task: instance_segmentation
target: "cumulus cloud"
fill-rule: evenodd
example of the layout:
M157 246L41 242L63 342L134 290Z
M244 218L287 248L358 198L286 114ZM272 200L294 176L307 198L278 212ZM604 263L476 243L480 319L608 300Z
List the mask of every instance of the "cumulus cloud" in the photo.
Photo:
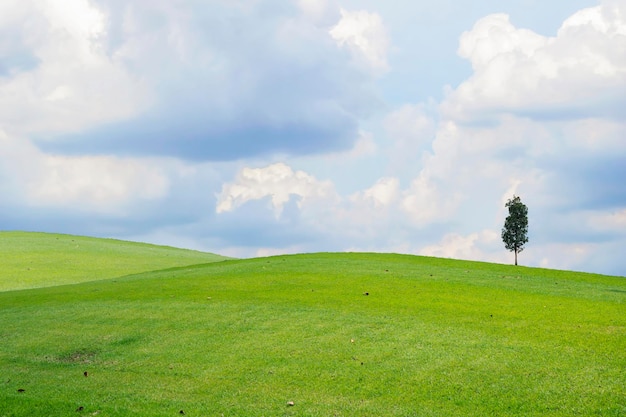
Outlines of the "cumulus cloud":
M90 127L125 119L138 114L147 104L149 100L140 80L129 73L121 62L107 55L102 46L106 25L106 18L102 12L85 0L72 0L65 2L14 1L10 0L0 5L0 31L4 40L0 44L0 125L7 131L44 137L59 133L75 132Z
M48 155L40 151L26 140L10 136L0 130L0 178L8 195L14 196L19 195L22 204L32 207L65 209L69 212L76 211L121 215L126 211L129 204L144 200L149 201L158 200L168 195L170 183L167 173L162 170L159 163L155 161L135 160L104 156L98 157L72 157Z
M397 178L389 177L385 177L380 179L371 187L352 196L351 201L356 202L370 203L376 208L380 208L387 207L394 203L398 199L400 192L399 185L399 181Z
M486 229L479 232L463 235L452 233L445 235L440 242L422 248L419 253L425 256L431 256L449 258L472 260L481 260L495 262L507 262L501 249L500 240L500 235L499 231Z
M269 229L286 225L281 218L284 207L290 203L292 196L296 197L295 208L299 211L294 224L288 223L291 228L301 228L315 233L317 237L313 239L311 235L302 233L290 236L296 240L284 242L287 247L305 248L321 239L328 246L323 249L329 251L334 244L338 250L352 249L389 251L391 247L417 253L415 244L406 244L413 232L433 227L430 223L443 219L447 213L438 205L445 195L429 187L425 190L413 184L408 189L402 190L398 177L383 177L365 189L349 195L339 195L332 182L319 180L304 171L296 171L287 165L280 163L261 168L243 168L234 180L223 185L222 191L217 200L216 213L221 214L243 210L242 214L250 215L250 210L244 208L259 199L268 199L269 203L265 208L274 211L275 219L265 226Z
M299 1L299 6L268 0L244 4L214 0L201 5L188 1L178 3L104 0L72 0L72 8L61 2L22 2L11 22L0 22L5 30L16 35L15 49L26 58L15 58L5 72L9 77L0 81L0 108L3 112L2 122L27 133L37 133L36 142L44 151L68 154L165 155L194 160L226 160L276 153L297 155L349 149L359 136L359 121L379 106L379 100L371 85L370 67L358 66L332 35L330 18L340 19L339 8L333 2ZM382 22L375 15L362 12L367 19L356 19L357 25L350 36L344 30L340 43L357 47L374 66L384 65L385 46L376 37L385 31ZM344 19L354 21L352 13L344 10L339 26ZM36 65L24 64L32 56ZM36 32L27 28L37 25Z
M529 30L513 27L507 14L494 14L479 20L472 29L461 36L458 54L471 62L474 72L471 77L450 93L443 107L444 112L452 117L465 120L472 118L492 117L494 113L510 112L538 119L565 119L578 118L582 115L613 118L622 118L626 107L626 29L626 21L623 4L616 2L606 2L596 7L580 10L564 22L555 37L544 37Z
M284 163L278 163L262 168L244 168L239 172L235 181L223 185L222 191L218 197L216 209L217 213L228 212L249 201L262 199L267 197L271 197L271 204L276 216L280 216L284 206L293 195L299 197L298 206L301 207L311 199L321 199L332 198L334 191L331 183L327 181L320 181L303 171L294 171Z
M407 213L414 224L422 227L434 222L441 222L450 219L455 213L462 197L456 192L445 189L431 179L426 172L422 172L418 177L413 180L409 189L404 192L402 203L402 209Z
M370 65L377 72L382 73L390 69L387 60L387 55L390 44L390 39L380 15L363 10L357 11L349 11L341 8L341 20L330 30L330 34L340 45L348 47L358 60L363 61Z

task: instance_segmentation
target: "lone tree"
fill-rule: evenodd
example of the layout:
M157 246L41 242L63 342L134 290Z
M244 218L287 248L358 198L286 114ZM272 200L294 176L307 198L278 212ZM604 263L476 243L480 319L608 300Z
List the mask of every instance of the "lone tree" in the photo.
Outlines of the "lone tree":
M505 221L501 236L507 250L515 252L515 265L518 265L517 258L518 253L523 251L524 247L524 244L528 242L527 232L528 234L528 209L526 205L522 203L520 197L514 195L513 198L508 200L505 206L509 209L509 215Z

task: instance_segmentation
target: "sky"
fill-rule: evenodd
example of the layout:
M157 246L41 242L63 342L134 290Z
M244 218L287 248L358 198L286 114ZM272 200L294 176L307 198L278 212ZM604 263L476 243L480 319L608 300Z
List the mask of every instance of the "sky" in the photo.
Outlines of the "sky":
M514 262L501 239L507 200L518 194L529 209L529 241L518 259L521 265L626 275L626 0L478 0L474 1L268 0L2 0L0 10L0 230L43 231L125 239L201 250L237 257L327 251L366 251L404 253L504 263Z

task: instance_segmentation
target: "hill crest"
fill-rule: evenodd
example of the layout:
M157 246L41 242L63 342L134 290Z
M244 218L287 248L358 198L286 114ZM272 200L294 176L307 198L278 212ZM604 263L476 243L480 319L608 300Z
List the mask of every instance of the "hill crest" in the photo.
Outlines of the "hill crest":
M0 254L4 266L0 275L0 291L55 286L110 278L166 268L221 261L229 258L210 253L151 244L113 239L39 232L0 231Z

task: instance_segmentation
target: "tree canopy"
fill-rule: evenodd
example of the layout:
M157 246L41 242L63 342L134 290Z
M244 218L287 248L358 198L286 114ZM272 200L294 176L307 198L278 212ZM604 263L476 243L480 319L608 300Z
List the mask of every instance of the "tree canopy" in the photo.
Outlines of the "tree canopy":
M528 242L528 210L527 205L523 204L520 197L514 195L513 198L509 199L505 205L508 208L509 214L506 219L502 231L502 238L505 245L506 249L515 253L515 265L518 265L517 257L518 253L522 252L526 243Z

